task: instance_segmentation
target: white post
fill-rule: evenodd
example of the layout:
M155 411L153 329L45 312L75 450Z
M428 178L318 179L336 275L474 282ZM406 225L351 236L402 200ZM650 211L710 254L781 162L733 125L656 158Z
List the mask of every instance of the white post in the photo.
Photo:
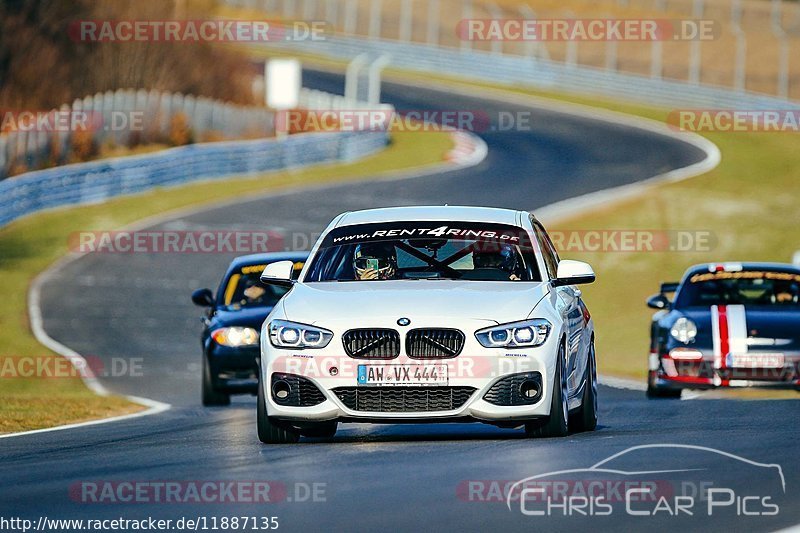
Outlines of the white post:
M578 41L574 39L570 39L566 41L565 64L569 67L574 67L577 65L578 51ZM570 19L574 19L574 14L570 12L566 15Z
M662 77L663 69L663 43L659 35L659 38L651 42L651 56L650 75L652 78L659 79Z
M744 91L746 87L746 35L741 26L741 21L742 11L741 0L733 0L731 16L732 31L736 37L736 49L733 87L738 91Z
M782 0L772 0L772 32L779 41L779 50L778 65L779 69L777 83L777 93L779 97L787 99L789 94L789 43L787 35L782 26Z
M462 0L462 20L467 21L473 17L473 9L472 0ZM464 27L462 27L459 36L458 35L460 41L459 46L462 51L468 51L472 49L472 41L467 37L469 36L463 34Z
M372 0L370 11L370 18L368 32L369 39L379 39L381 36L382 8L382 0Z
M493 2L491 2L487 5L490 15L493 19L500 20L503 18L503 13L501 9ZM492 54L498 55L502 55L503 51L503 43L502 39L496 39L491 41L491 50Z
M402 0L399 24L399 30L398 39L402 42L408 42L412 40L413 9L413 0Z
M701 41L696 37L690 44L689 77L689 83L695 85L699 84L701 80ZM692 16L696 20L703 18L704 8L704 0L694 0L693 5L693 12Z
M351 102L354 102L358 100L358 95L359 77L361 69L367 64L369 57L368 53L362 53L354 58L349 64L346 70L345 89L345 99Z
M381 71L391 62L391 56L386 54L382 55L370 65L369 71L368 94L368 104L377 105L380 103L381 91Z
M524 48L526 57L532 57L536 55L545 59L549 59L549 54L544 43L533 39L525 40ZM523 20L535 20L537 16L534 10L527 4L522 4L518 9Z
M334 33L337 29L338 17L338 0L326 0L325 7L325 15L326 19L331 26L331 29Z
M439 0L428 0L428 15L427 38L426 40L428 45L434 46L438 46L439 42L439 29L440 4Z
M356 0L347 0L345 7L344 34L353 35L357 32L358 13Z

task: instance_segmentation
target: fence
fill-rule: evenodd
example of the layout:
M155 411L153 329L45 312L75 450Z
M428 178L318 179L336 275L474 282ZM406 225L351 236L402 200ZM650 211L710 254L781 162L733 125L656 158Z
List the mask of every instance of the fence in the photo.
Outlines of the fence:
M173 148L149 154L101 160L31 172L0 181L0 227L20 217L40 210L62 206L100 202L116 196L139 193L157 186L172 186L200 180L249 175L336 161L349 162L376 152L385 147L389 139L388 132L351 131L296 134L282 139L263 139L244 141L203 143ZM304 90L303 97L306 106L346 106L343 98Z
M117 90L85 97L45 114L50 119L42 127L29 120L29 126L0 135L0 179L25 171L64 164L81 155L75 151L96 151L103 145L122 146L155 143L178 145L209 140L245 138L262 138L274 135L274 113L266 108L241 106L201 97L154 91ZM69 124L57 127L58 117L67 117ZM15 113L20 124L26 113ZM27 113L28 117L39 113Z
M662 93L686 86L725 89L742 94L755 93L775 96L779 100L800 97L800 54L791 53L800 43L800 3L776 0L571 0L545 3L535 11L522 0L226 0L229 5L260 10L285 19L325 20L338 36L364 45L360 51L372 49L371 43L392 43L400 47L400 53L410 50L426 54L433 49L461 52L465 57L490 55L500 58L518 57L528 60L517 65L548 78L581 79L577 76L558 76L556 71L566 69L596 73L585 78L586 84L570 86L573 91L594 88L591 84L601 72L606 76L621 74L620 80L651 79L652 83L637 88L662 88L649 102L655 102ZM709 20L714 23L714 38L709 40L662 40L650 42L555 40L498 40L476 41L464 39L457 30L460 21L470 19L572 20L594 18L638 18L645 19L683 21ZM325 54L329 43L295 43L291 45ZM648 95L631 90L641 100ZM484 79L494 73L485 71Z

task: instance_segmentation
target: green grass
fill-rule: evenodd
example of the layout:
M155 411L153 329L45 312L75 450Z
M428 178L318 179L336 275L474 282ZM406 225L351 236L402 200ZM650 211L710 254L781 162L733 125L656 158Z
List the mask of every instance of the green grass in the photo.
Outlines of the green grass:
M450 136L442 132L417 135L410 133L395 133L390 148L353 164L322 165L296 171L266 174L255 178L239 178L209 181L176 188L159 188L143 194L114 199L102 204L55 210L26 217L0 229L0 292L3 296L4 312L0 314L0 368L6 358L27 358L58 357L38 344L30 332L26 308L27 289L34 277L67 252L67 239L72 232L119 228L143 218L176 209L276 190L287 187L373 177L389 171L416 168L442 162L447 151L453 147ZM96 396L77 378L9 378L0 373L0 433L27 430L133 412L142 408L121 398Z

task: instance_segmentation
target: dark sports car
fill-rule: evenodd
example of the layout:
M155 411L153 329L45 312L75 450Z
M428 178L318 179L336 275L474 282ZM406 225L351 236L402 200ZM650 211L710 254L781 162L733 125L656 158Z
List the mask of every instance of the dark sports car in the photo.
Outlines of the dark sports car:
M706 389L720 387L775 387L800 389L800 268L787 264L761 263L700 264L689 268L680 283L663 283L659 294L649 297L648 306L658 310L652 322L647 396L652 397L680 397L682 389ZM674 302L667 297L675 292Z
M233 260L223 277L215 297L210 289L198 289L192 295L192 301L197 305L208 309L203 317L204 329L202 335L203 358L202 375L202 403L207 406L230 404L230 394L255 394L257 390L257 360L260 356L259 333L262 323L279 300L288 290L280 287L263 285L260 281L260 275L268 264L281 261L293 261L295 265L294 274L298 275L307 257L308 252L292 253L265 253L239 257Z

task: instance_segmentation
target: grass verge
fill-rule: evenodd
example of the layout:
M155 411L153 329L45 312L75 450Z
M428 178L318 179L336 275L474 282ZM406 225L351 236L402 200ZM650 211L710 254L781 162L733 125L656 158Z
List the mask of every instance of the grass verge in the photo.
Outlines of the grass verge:
M101 204L54 210L26 217L0 229L0 294L4 294L5 310L0 316L0 328L5 334L0 337L0 433L15 432L89 420L139 411L142 407L119 397L100 397L89 391L78 377L51 377L57 362L48 359L60 357L43 348L31 334L26 310L27 289L33 278L66 253L68 235L73 232L122 227L140 219L176 209L295 186L374 177L386 172L426 166L442 162L453 144L448 133L431 133L424 135L397 132L390 147L380 153L351 164L321 165L295 171L265 174L258 177L207 181L177 188L158 188L143 194L118 198ZM32 371L38 377L18 377L31 372L31 364L39 365L42 371Z

